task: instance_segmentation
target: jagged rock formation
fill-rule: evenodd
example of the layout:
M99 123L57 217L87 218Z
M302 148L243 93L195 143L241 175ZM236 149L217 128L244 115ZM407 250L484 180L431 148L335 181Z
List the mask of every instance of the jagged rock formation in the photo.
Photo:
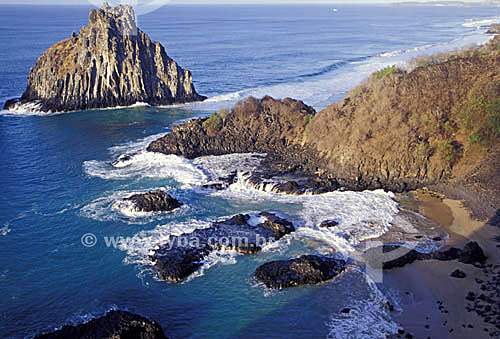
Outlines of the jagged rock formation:
M196 93L189 70L183 70L175 61L168 57L164 48L159 42L154 42L136 26L134 11L131 6L122 6L110 7L105 3L99 10L91 9L89 19L89 25L82 28L80 32L48 49L38 60L29 75L27 88L20 101L8 101L5 108L12 109L24 105L32 109L46 112L53 111L70 111L94 108L100 108L131 105L140 102L155 105L165 105L203 100L206 98Z
M267 96L260 100L251 98L239 103L225 116L217 115L207 119L199 119L193 120L181 126L174 127L173 132L149 145L148 151L180 155L190 158L208 155L218 155L234 153L270 152L279 153L286 153L286 147L294 144L296 139L300 139L306 128L306 116L312 116L316 113L313 108L306 105L302 102L288 98L283 100L276 100Z
M317 284L331 280L345 270L347 263L343 260L312 255L305 255L298 258L287 260L269 262L258 267L254 274L256 280L263 283L267 288L279 289L310 284Z
M151 321L141 316L124 311L110 311L104 316L99 318L93 319L86 323L74 326L72 325L67 325L56 331L51 333L36 336L37 339L90 338L113 339L139 338L144 339L166 339L162 328L157 322Z
M141 212L164 212L173 210L178 208L182 206L183 204L168 194L161 190L157 190L157 191L140 194L136 194L130 197L123 200L124 201L131 201L134 205L134 210Z
M211 227L203 229L198 229L193 232L171 237L167 243L161 245L153 251L151 258L158 273L159 278L167 281L178 282L184 279L193 273L203 265L203 261L213 250L234 250L243 254L254 254L260 251L268 243L279 239L296 230L292 223L271 213L263 212L258 215L266 220L257 225L249 225L250 215L237 215L229 219L213 223Z

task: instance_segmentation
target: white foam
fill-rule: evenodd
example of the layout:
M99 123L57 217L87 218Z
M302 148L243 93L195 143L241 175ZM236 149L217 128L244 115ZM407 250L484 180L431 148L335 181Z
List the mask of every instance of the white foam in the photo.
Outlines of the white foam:
M200 169L208 176L208 180L211 181L226 177L238 171L246 170L253 171L259 168L266 154L250 153L236 153L232 154L217 156L205 156L194 159L192 163L195 167Z
M185 233L191 233L198 229L202 229L210 227L212 224L213 220L199 220L193 219L183 222L173 222L155 227L153 230L140 232L135 235L128 241L120 243L119 248L127 253L127 256L124 261L128 264L138 264L146 266L151 266L155 264L150 260L149 256L153 250L159 248L160 245L168 243L173 236L179 236Z
M1 229L0 227L0 235L5 236L12 231L9 227L9 223L7 221Z
M136 224L144 224L163 217L178 217L186 213L189 209L189 205L185 204L178 208L169 212L149 212L137 211L135 205L130 201L122 200L136 194L144 193L144 191L116 191L118 192L113 192L106 196L96 199L90 203L81 208L80 213L83 216L99 221L119 221Z
M111 164L111 161L101 161L95 160L85 161L83 165L86 173L90 176L110 180L120 180L134 178L154 178L158 179L167 178L172 178L178 182L190 186L200 186L217 180L218 178L225 177L241 169L249 169L253 170L259 167L264 155L251 153L241 154L232 154L220 156L212 156L200 157L194 160L190 160L176 155L166 155L159 153L144 151L123 154L116 163ZM158 134L127 145L116 146L112 148L111 152L127 149L129 152L134 151L158 137ZM126 154L127 158L123 158Z
M237 263L237 257L241 254L234 250L220 249L222 250L211 251L205 259L204 258L203 264L197 271L189 276L184 282L186 283L194 279L202 276L211 268L216 265L232 265Z
M330 329L327 338L335 339L354 338L360 339L385 338L396 333L400 327L397 323L393 321L387 309L387 299L377 287L376 284L368 278L359 280L368 282L369 297L361 300L357 299L351 306L349 304L350 312L346 314L333 314L327 324Z
M287 204L296 204L303 205L292 215L294 224L297 228L296 232L292 233L294 238L307 239L313 239L324 244L326 252L332 249L343 252L354 251L355 246L366 240L378 238L389 230L396 215L399 211L397 202L393 200L394 195L380 190L376 191L354 192L347 191L343 192L338 191L317 195L304 195L296 196L263 191L256 189L246 181L242 174L238 173L239 177L236 183L232 184L227 190L213 193L210 195L232 200L240 200L258 202L269 201ZM331 229L317 227L324 220L333 220L340 221L339 225Z
M463 27L481 29L486 27L492 24L499 23L500 23L500 17L496 16L498 17L494 17L486 19L477 19L479 20L473 19L469 19L464 23L462 25Z
M203 171L193 166L192 162L184 158L174 155L166 155L159 153L141 151L131 157L127 164L121 167L112 166L109 162L93 160L84 162L84 170L90 176L106 179L122 180L136 177L145 178L172 178L181 183L191 185L197 185L207 181L207 176Z
M8 110L4 109L0 111L0 115L13 116L19 116L23 117L28 116L49 116L63 114L67 112L51 112L53 111L45 112L40 110L42 104L34 102L28 103L20 104L22 103L16 103L14 107Z
M146 149L148 145L154 141L163 137L168 133L168 128L165 132L147 136L147 137L134 141L132 141L117 145L110 147L108 150L111 155L116 157L116 156L125 154L135 152Z
M33 102L21 103L19 102L15 104L13 108L0 110L0 115L15 116L49 116L81 111L81 110L74 111L60 112L59 111L55 112L51 110L47 112L41 110L42 104L39 102L35 101ZM136 103L128 106L116 106L103 108L87 109L90 110L110 110L130 108L151 106L149 104L141 102Z

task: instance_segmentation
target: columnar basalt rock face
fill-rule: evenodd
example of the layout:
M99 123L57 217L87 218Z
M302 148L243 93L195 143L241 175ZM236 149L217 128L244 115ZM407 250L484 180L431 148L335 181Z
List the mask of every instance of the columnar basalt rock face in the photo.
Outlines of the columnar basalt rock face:
M163 46L158 42L154 42L136 26L135 15L132 6L122 6L110 7L105 3L99 10L91 9L89 19L89 25L82 28L80 32L48 49L38 60L29 75L27 88L19 103L10 101L5 104L7 109L15 108L21 104L30 104L35 109L42 111L69 111L93 108L102 108L118 106L126 106L141 102L153 105L164 105L204 100L206 98L196 93L189 70L184 70L173 60L169 58Z

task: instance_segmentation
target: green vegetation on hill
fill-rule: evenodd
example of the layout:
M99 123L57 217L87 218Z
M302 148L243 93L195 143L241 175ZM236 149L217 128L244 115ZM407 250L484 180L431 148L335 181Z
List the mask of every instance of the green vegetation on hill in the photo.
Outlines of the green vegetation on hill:
M208 134L216 134L223 126L223 119L221 115L215 112L211 114L211 115L208 119L204 121L202 125L205 130L206 130Z
M398 70L394 64L393 66L389 66L375 73L375 77L379 80L384 78L387 76L389 76Z

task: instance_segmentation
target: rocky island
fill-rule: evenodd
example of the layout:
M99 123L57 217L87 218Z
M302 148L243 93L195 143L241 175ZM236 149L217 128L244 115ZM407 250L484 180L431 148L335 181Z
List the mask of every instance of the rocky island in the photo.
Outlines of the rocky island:
M135 15L132 7L123 5L111 7L105 2L99 10L91 9L89 17L89 24L73 35L49 48L38 60L30 72L26 90L20 99L7 100L4 109L49 112L60 112L133 105L137 103L146 103L152 105L166 105L204 100L206 98L196 93L190 71L182 69L177 63L168 56L163 46L158 42L154 42L136 26Z
M102 317L90 320L89 322L77 325L66 325L59 329L53 332L39 335L34 338L41 339L81 338L98 338L121 339L130 338L153 339L166 339L161 325L154 321L149 320L141 316L129 312L123 311L112 310Z

